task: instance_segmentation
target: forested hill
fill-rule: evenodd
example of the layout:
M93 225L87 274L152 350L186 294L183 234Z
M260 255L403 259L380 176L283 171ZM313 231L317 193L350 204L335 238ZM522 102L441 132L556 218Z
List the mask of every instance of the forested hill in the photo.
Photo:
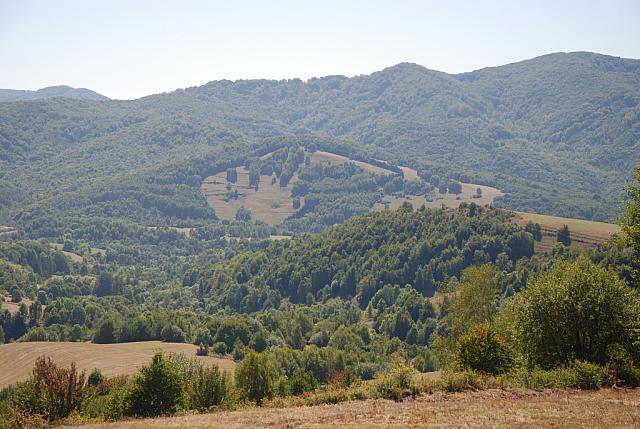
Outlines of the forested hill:
M211 308L229 307L237 311L252 312L280 305L282 300L309 305L335 298L356 299L362 309L366 308L372 298L389 299L388 295L396 296L405 285L418 295L433 296L436 290L453 277L458 278L466 267L490 262L506 272L511 272L518 260L533 255L534 240L532 235L508 221L511 212L464 203L457 209L412 209L410 204L403 205L400 209L369 213L355 217L319 235L297 237L290 241L275 242L263 251L245 252L214 266L204 277L212 280L199 282L197 295ZM520 286L515 275L510 281L511 293ZM508 281L500 286L506 289Z
M621 187L640 158L640 61L586 53L551 54L514 64L457 75L436 72L414 64L400 64L372 74L350 78L334 76L308 80L212 82L205 85L130 101L95 101L64 98L0 103L0 221L13 225L78 216L124 217L149 224L170 224L182 220L215 218L198 187L204 178L285 145L313 143L337 146L449 179L492 185L508 193L496 203L516 209L608 221L616 217Z
M109 98L89 89L83 88L74 88L62 85L60 86L52 86L33 91L29 90L0 89L0 102L22 101L26 101L59 97L63 97L82 100L109 100Z
M619 195L615 189L630 176L631 169L640 159L640 61L623 59L588 53L558 53L513 64L456 75L433 71L417 65L404 63L367 76L349 78L335 76L307 81L265 81L213 82L201 87L188 89L195 95L221 99L229 103L260 109L262 113L300 128L326 132L333 136L385 149L391 158L409 162L416 159L463 174L485 172L497 186L512 193L503 203L523 210L543 207L552 212L576 215L582 217L610 217ZM576 193L584 200L615 195L609 202L609 212L598 212L599 205L577 200ZM534 188L521 193L522 179Z

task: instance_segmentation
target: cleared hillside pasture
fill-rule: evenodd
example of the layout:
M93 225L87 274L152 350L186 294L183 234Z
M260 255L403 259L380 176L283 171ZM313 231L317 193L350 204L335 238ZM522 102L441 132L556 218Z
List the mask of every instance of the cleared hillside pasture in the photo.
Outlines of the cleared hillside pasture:
M615 224L577 219L521 212L517 212L513 222L524 226L527 222L540 223L543 235L541 242L535 242L535 253L542 254L551 250L557 243L556 233L564 224L569 227L571 240L572 240L570 248L577 251L584 251L589 248L593 247L600 243L607 241L612 235L620 233L620 227Z
M505 195L504 193L494 187L461 182L462 190L461 194L441 193L436 189L426 196L388 194L384 196L381 202L375 205L375 209L383 209L387 207L391 209L396 209L406 202L410 202L415 209L424 206L430 208L437 208L443 206L457 208L463 202L469 203L473 202L481 206L492 204L495 198ZM405 180L420 180L416 170L408 167L401 167ZM481 196L477 198L477 191L478 187L481 191Z
M182 353L189 357L195 356L197 347L191 344L177 343L166 343L158 341L138 342L111 344L78 343L70 342L25 342L0 345L0 388L26 379L30 376L35 360L40 356L50 357L55 363L61 366L68 366L74 361L80 370L90 371L95 368L99 368L106 377L124 374L134 374L141 367L150 361L155 352L159 350L165 352ZM208 356L197 356L198 359L208 366L215 364L225 371L233 371L236 363L231 359Z
M349 163L353 163L364 170L376 174L394 174L390 170L361 161L353 160L347 157L324 151L316 151L312 153L306 153L306 155L310 157L310 163L325 163L331 165L337 165Z
M0 240L5 238L9 238L9 237L17 234L17 230L15 228L7 226L0 225Z
M5 295L4 298L4 302L1 303L0 308L8 310L12 314L18 313L21 304L25 304L28 308L33 302L33 301L25 297L19 302L12 302L11 295Z
M249 171L245 168L237 168L238 177L236 183L229 183L226 178L226 172L207 177L203 182L201 188L207 200L208 204L212 207L219 218L227 220L234 220L238 209L243 206L251 212L252 220L259 220L269 225L276 225L281 223L289 216L295 212L291 195L291 191L297 179L297 172L293 176L287 186L282 188L277 179L273 184L271 176L261 175L257 191L249 186ZM229 192L228 185L231 190L236 190L238 194L237 198L231 199L226 198Z
M64 251L63 249L63 245L58 243L50 243L49 245L50 247L60 251L71 260L74 262L78 263L82 263L83 262L83 258L82 256L72 252Z
M443 427L568 428L591 427L607 428L636 427L640 419L640 390L607 389L598 391L548 390L543 391L523 390L489 390L459 393L436 393L401 402L382 400L352 401L333 405L322 405L287 408L252 408L244 410L198 415L127 421L82 426L93 429L130 429L144 427L149 429L190 428L337 428L398 428Z

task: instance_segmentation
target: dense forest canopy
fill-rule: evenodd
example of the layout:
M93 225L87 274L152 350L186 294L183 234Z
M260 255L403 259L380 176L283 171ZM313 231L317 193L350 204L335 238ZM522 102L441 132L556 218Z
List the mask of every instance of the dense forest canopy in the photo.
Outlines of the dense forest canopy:
M510 208L598 220L613 220L618 212L621 186L629 177L640 153L640 62L588 53L552 54L513 64L456 75L432 71L413 64L401 64L367 76L350 78L335 76L308 80L213 82L205 85L129 101L97 101L56 98L24 102L0 103L0 221L30 230L34 224L49 225L32 235L59 235L58 218L92 216L130 220L148 225L195 224L215 220L215 214L206 204L198 186L206 176L245 164L248 159L294 143L303 147L314 141L355 152L454 180L493 185L507 193L495 203Z

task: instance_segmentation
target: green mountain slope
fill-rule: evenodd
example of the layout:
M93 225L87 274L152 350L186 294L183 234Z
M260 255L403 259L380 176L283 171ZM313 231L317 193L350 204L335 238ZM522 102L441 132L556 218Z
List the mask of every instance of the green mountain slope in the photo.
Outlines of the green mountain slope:
M369 75L350 78L336 76L300 81L222 81L132 101L91 101L62 98L0 104L0 220L14 224L41 223L45 217L94 216L125 218L148 224L167 224L215 218L198 189L203 178L289 143L304 144L315 141L356 151L444 178L494 185L508 194L496 203L516 209L608 221L615 218L621 187L640 158L640 62L587 53L552 54L513 64L453 76L405 63Z

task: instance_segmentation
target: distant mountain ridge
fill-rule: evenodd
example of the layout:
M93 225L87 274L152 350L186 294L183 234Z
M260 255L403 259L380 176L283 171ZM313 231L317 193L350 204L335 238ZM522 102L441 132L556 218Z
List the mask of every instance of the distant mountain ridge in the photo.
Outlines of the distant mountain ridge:
M36 90L26 90L4 89L0 89L0 102L28 101L46 99L57 97L62 97L81 100L91 100L95 101L110 100L109 98L89 89L83 88L75 88L63 85L58 86L51 86Z
M595 220L615 220L621 199L621 189L640 160L640 61L583 52L551 54L512 64L452 75L404 62L372 74L353 77L336 76L308 79L215 81L199 86L127 101L97 101L56 98L20 103L0 103L0 212L0 220L37 223L44 214L57 219L58 212L123 217L152 224L167 220L165 212L178 212L187 221L196 212L211 217L199 187L203 178L287 144L323 143L361 153L399 165L405 165L439 178L494 186L507 194L495 203L516 210ZM3 168L12 174L1 176Z

